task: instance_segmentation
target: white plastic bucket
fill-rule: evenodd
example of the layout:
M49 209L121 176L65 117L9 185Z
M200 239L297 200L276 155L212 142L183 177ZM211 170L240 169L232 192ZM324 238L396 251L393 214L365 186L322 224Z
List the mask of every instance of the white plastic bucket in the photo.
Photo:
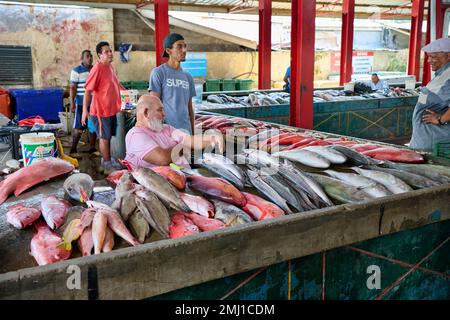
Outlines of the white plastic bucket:
M415 79L405 79L405 89L408 90L413 90L415 89L416 81Z
M354 90L355 84L352 82L348 82L350 83L345 83L344 86L344 91L350 91L354 92Z
M53 133L45 132L34 132L20 135L19 140L21 144L24 166L30 165L35 161L39 159L49 157L53 157L55 153L55 137Z
M74 113L70 112L60 112L58 113L60 121L60 122L62 125L62 130L67 133L71 133L74 125Z

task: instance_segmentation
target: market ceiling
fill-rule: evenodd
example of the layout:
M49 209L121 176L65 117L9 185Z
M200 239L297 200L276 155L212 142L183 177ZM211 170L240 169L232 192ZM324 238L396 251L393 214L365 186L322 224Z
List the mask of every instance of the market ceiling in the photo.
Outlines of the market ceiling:
M227 13L258 14L258 0L169 0L169 10L178 11L189 11L206 12ZM356 18L390 19L410 19L412 2L411 0L355 0L355 14ZM85 5L96 7L111 8L148 9L152 10L154 1L150 0L88 0L66 1L59 0L41 1L30 0L20 1L19 2L54 4L62 4ZM317 8L317 16L324 17L341 17L342 0L316 0ZM272 0L272 9L273 15L291 15L291 0ZM428 8L428 1L425 1L425 8ZM425 18L427 13L425 9Z

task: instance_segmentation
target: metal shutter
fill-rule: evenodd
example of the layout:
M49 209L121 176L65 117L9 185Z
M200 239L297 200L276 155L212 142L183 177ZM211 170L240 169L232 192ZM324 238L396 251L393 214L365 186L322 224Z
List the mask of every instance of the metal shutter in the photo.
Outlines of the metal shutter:
M33 81L32 62L31 47L11 46L0 45L0 85L32 85Z

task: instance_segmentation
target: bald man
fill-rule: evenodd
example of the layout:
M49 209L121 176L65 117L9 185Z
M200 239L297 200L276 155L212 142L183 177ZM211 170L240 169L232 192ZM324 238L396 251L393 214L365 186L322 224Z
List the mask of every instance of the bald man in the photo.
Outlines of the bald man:
M136 124L126 135L126 160L130 163L133 168L140 167L145 167L150 168L156 166L165 166L174 163L182 167L190 167L188 160L183 156L183 150L194 148L201 149L211 146L216 146L220 152L223 152L223 138L220 132L212 132L207 135L201 135L191 136L169 125L163 123L165 115L163 106L159 98L153 95L147 94L142 96L138 101L136 113Z

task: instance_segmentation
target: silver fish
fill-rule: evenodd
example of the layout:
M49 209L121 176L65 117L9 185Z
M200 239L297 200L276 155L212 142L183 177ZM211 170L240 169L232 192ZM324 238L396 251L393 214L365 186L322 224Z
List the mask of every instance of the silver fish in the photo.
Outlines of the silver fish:
M138 209L129 217L128 222L129 225L131 230L136 237L139 242L142 243L144 242L146 238L150 233L150 228L149 224L140 210L141 209Z
M190 208L183 202L179 195L178 191L163 177L150 169L144 168L139 168L132 171L133 176L137 182L149 190L157 195L159 199L166 203L175 210L188 213L191 212Z
M386 187L390 191L395 194L407 192L414 190L410 186L400 179L391 174L379 171L373 170L369 170L356 167L352 167L351 169L364 176L372 179L378 182Z
M333 145L331 146L327 146L325 147L333 149L343 154L347 157L350 162L356 165L375 165L383 163L383 161L377 160L364 155L350 148L343 146L337 145Z
M317 153L302 149L297 150L281 151L273 154L274 157L279 157L283 158L300 163L307 166L315 168L321 168L325 169L329 167L331 163L328 159L324 157Z
M414 188L418 189L432 187L440 185L440 183L434 181L424 176L406 171L381 167L377 166L370 166L367 168L374 170L385 172L391 174L404 181L408 184Z
M254 221L248 214L239 208L235 206L228 203L213 199L212 201L215 207L216 211L214 218L219 220L226 224L226 225L231 226L249 223Z

